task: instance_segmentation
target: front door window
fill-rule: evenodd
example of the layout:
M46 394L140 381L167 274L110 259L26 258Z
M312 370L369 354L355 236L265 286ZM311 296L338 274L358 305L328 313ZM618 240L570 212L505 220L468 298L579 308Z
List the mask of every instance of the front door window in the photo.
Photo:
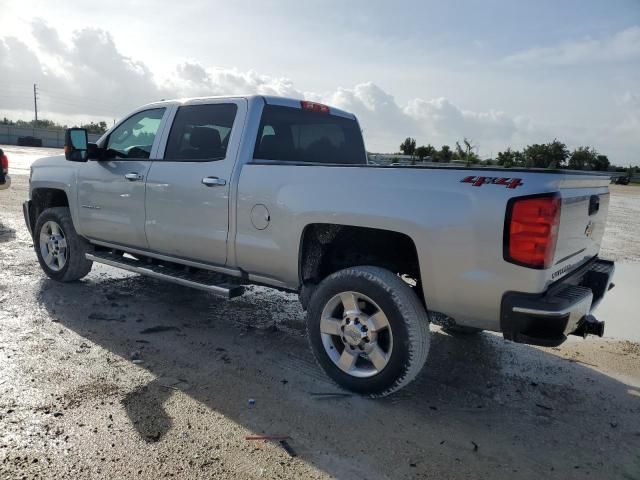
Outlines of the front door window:
M163 116L166 108L157 108L137 113L130 117L117 127L109 136L106 147L107 153L107 158L120 159L148 159Z

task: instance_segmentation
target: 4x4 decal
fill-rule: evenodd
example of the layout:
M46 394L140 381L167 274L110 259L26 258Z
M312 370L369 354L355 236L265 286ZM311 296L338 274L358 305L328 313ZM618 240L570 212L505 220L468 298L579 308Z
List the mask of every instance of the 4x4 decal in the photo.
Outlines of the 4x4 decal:
M523 185L522 179L520 178L493 177L475 176L467 176L461 180L461 183L470 183L474 186L480 187L485 184L503 185L510 189L514 189L519 186Z

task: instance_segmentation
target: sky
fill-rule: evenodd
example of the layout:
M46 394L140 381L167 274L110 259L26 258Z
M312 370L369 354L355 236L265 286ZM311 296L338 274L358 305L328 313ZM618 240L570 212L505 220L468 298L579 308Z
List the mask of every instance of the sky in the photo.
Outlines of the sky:
M33 83L38 85L39 117L70 124L103 119L110 123L143 104L164 98L253 93L282 95L316 100L353 112L359 117L368 151L395 152L406 136L414 137L418 144L451 145L467 136L486 159L509 147L517 148L558 138L572 148L589 144L618 165L640 164L640 0L399 1L356 0L168 1L137 0L104 2L0 0L0 117L33 119Z

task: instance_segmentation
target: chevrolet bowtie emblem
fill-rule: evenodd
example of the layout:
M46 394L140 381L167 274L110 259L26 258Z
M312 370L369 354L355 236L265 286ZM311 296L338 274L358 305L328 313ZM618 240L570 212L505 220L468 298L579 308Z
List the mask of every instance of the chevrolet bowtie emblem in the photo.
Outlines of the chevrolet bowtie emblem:
M586 226L584 233L586 237L591 237L593 233L594 227L594 223L591 221L590 220Z

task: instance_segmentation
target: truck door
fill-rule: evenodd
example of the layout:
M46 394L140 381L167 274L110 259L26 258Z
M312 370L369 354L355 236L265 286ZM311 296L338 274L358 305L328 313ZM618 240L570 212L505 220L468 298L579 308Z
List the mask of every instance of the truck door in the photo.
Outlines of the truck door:
M107 160L85 162L78 170L78 195L80 231L85 236L97 240L140 248L148 248L144 230L145 213L144 209L145 189L145 181L158 144L160 127L167 114L167 107L143 110L133 114L116 127L101 146L106 148Z
M206 100L181 106L177 110L166 143L162 160L155 161L148 174L146 196L146 224L145 229L150 249L155 252L217 265L225 265L227 258L227 239L229 224L229 200L232 172L239 149L243 125L247 110L247 102L243 99Z

